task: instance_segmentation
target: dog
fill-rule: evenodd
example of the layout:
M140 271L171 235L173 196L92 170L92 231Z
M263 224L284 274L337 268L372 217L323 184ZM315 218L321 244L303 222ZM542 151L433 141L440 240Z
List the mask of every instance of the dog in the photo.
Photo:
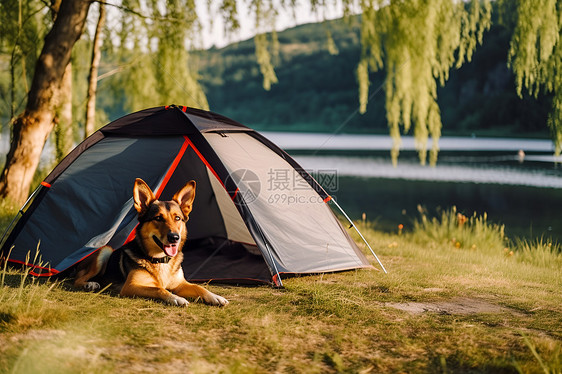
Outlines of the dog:
M141 178L135 180L133 191L134 207L138 214L139 223L136 229L136 238L115 251L109 245L101 248L78 265L74 286L90 291L100 290L101 285L112 285L121 296L134 297L141 297L160 300L167 304L184 307L188 305L187 298L201 299L209 305L224 306L228 304L228 300L186 280L181 266L183 259L182 249L187 237L186 223L189 218L195 196L196 181L190 181L174 195L171 201L159 201L150 188Z

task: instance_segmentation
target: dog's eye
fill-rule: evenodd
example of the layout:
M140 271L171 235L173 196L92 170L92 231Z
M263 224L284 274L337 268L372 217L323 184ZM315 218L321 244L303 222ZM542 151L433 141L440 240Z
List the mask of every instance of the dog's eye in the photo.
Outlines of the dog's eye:
M180 221L181 219L181 217L177 216L176 215L174 219L176 220L174 221Z
M154 220L160 222L164 221L164 218L161 216L157 216L153 218Z

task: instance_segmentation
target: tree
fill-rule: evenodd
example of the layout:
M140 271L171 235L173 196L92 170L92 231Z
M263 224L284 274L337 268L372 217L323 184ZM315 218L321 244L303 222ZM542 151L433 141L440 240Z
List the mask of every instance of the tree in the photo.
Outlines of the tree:
M369 73L381 69L386 71L385 83L387 122L394 141L392 153L394 161L398 156L401 130L407 132L413 127L421 163L425 163L427 156L427 140L430 135L433 140L429 162L435 164L441 130L440 112L436 100L438 82L441 86L447 81L450 69L470 60L473 52L491 23L491 0L473 0L469 2L456 0L342 0L343 13L349 17L359 5L361 12L361 30L362 54L357 69L360 109L366 111L369 97ZM151 105L183 101L201 107L207 107L206 98L197 81L197 75L188 63L191 58L185 42L196 40L199 30L199 21L194 0L123 0L110 3L98 0L100 4L112 5L121 11L122 25L117 33L106 37L106 41L120 40L116 71L121 72L115 81L123 83L116 87L127 87L126 107L132 110ZM36 65L24 112L13 122L13 136L5 167L0 177L0 196L22 203L26 196L44 144L53 127L55 108L55 93L60 86L75 43L81 35L92 0L53 0L53 4L60 3L60 10L47 36ZM516 23L510 55L510 63L517 77L519 93L524 86L534 94L540 87L554 93L553 108L549 123L556 137L557 152L560 152L562 140L562 96L560 66L562 46L559 42L562 6L555 0L520 0L516 1L500 0L505 7L515 7ZM263 77L263 85L266 90L277 81L273 65L278 44L275 29L275 20L280 8L296 10L296 0L252 0L248 3L255 20L255 55ZM218 8L229 32L239 28L237 0L220 0ZM8 18L7 13L17 8L7 0L0 0L0 16L2 21ZM310 0L311 10L320 13L332 3ZM23 24L20 16L17 31L20 36Z
M514 23L514 29L509 52L509 64L515 74L517 93L521 96L524 89L536 97L543 90L552 94L552 107L548 121L555 147L555 154L560 155L562 148L562 44L561 40L562 28L562 2L554 0L519 0L515 2L503 0L499 3L502 9L505 22Z
M157 8L154 25L150 30L158 43L154 53L154 71L156 75L156 91L160 103L178 103L182 102L189 106L208 109L207 99L199 83L194 70L189 68L190 56L186 42L196 40L195 34L199 28L197 16L194 3L190 1L184 2L180 0L168 0L166 10L160 13ZM177 64L178 60L184 63Z
M72 73L72 62L69 62L64 72L62 80L55 96L54 105L55 105L53 123L55 135L55 160L59 162L71 151L74 144L73 127L73 113L72 98L73 94L72 81L73 80Z
M42 21L44 5L37 1L20 1L0 0L0 119L3 123L10 123L25 106L25 100L33 74L33 68L40 50L41 42L45 32L45 28Z
M70 60L66 67L59 87L54 96L54 101L55 111L53 121L55 136L55 160L59 162L70 152L73 146L73 114L72 99L73 89L72 85L73 77L73 70L72 63ZM51 0L50 11L54 21L59 13L61 0Z
M0 196L16 203L22 203L26 198L33 175L39 162L41 152L49 134L53 130L54 107L54 96L59 88L74 45L83 31L87 15L92 0L62 1L57 17L50 31L46 36L43 48L36 64L32 82L28 95L25 110L13 123L13 134L4 169L0 177Z
M445 0L375 1L361 1L362 10L361 29L362 55L357 70L359 86L360 112L366 112L369 95L369 71L375 71L384 67L386 72L385 84L387 121L393 141L391 154L394 163L396 163L401 143L400 139L401 127L407 133L413 125L416 145L421 163L426 161L428 134L433 140L429 160L433 164L437 161L438 143L442 127L439 108L437 102L437 80L442 86L448 78L450 69L454 66L459 68L466 60L470 60L477 43L481 43L484 31L489 28L491 21L491 5L489 1L474 0L467 5L463 2Z
M84 127L84 139L94 132L95 128L96 96L97 90L98 72L101 56L102 35L105 22L106 12L104 3L99 3L99 16L95 31L92 48L92 54L90 68L88 78L88 82L86 110L86 115Z

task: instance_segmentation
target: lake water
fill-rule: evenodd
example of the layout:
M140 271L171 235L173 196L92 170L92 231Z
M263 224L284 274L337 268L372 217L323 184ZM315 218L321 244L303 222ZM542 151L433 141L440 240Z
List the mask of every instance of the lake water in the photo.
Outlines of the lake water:
M541 236L562 242L562 163L562 157L553 157L553 146L550 140L443 137L439 142L441 150L437 165L433 167L420 165L414 150L414 140L410 137L403 137L403 146L397 167L392 166L389 153L392 142L389 136L369 135L349 135L274 133L265 132L265 136L287 151L306 169L312 172L327 188L352 219L360 219L363 213L380 229L386 231L396 231L398 224L404 224L407 229L419 215L417 207L422 206L432 215L442 208L447 209L454 206L466 215L487 213L490 222L505 224L508 238L522 237L533 239Z
M508 237L524 237L532 239L543 236L562 242L562 157L554 157L552 142L548 140L444 137L439 142L441 150L437 165L433 167L420 165L414 150L414 141L412 137L403 137L403 146L397 168L392 165L389 154L392 141L389 136L375 135L343 135L263 132L265 136L290 153L303 167L311 172L354 220L360 219L363 213L382 230L396 232L398 224L404 224L406 228L411 227L412 221L419 217L417 206L422 206L431 214L442 208L447 209L454 206L466 215L487 213L491 222L505 224ZM3 156L8 150L7 133L0 137L0 152ZM47 165L52 159L52 148L48 144L42 158ZM521 163L520 149L525 153Z

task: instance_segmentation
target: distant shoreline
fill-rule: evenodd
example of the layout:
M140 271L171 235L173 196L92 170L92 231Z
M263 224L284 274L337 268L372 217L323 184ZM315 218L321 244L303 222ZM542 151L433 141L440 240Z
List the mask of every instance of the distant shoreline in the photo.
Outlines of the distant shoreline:
M379 151L391 150L392 144L392 139L389 135L343 134L315 133L296 133L263 131L262 134L281 148L287 150L315 150L319 151L336 150ZM496 138L488 137L474 137L442 136L438 143L440 151L498 151L517 152L521 149L525 152L535 152L554 153L554 148L552 141L547 139ZM415 151L415 140L413 136L401 136L401 149L407 151ZM431 140L428 140L428 150L431 146Z

